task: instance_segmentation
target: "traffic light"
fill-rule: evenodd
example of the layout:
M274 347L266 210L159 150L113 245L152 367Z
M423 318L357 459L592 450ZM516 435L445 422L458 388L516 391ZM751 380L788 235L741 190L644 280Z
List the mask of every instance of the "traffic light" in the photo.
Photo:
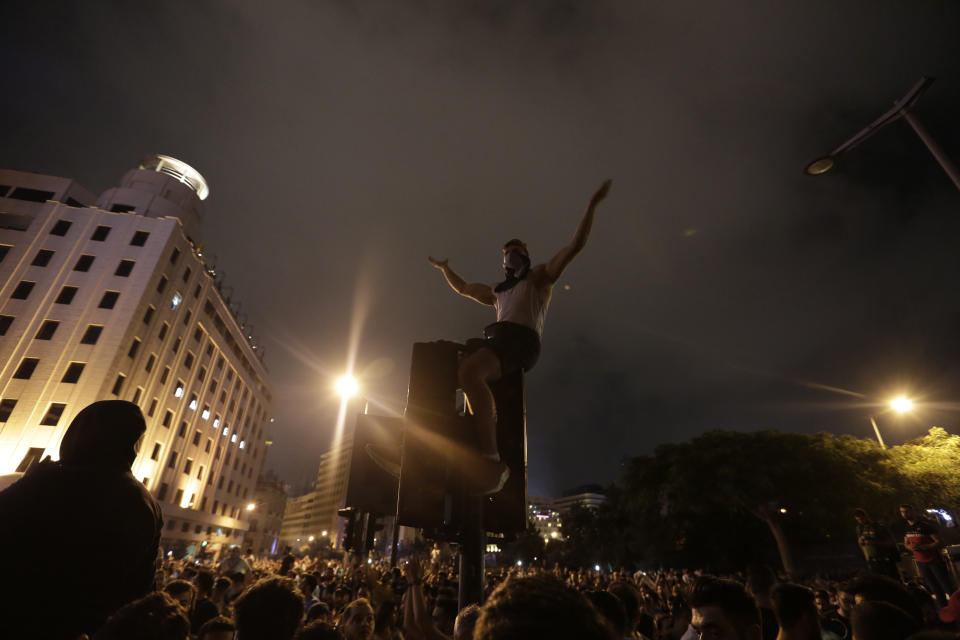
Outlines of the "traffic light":
M338 516L348 519L345 526L343 541L342 545L345 550L352 552L359 550L363 539L362 528L362 524L359 520L358 513L354 508L346 508L338 509Z
M362 414L357 416L346 495L344 506L353 508L361 512L370 512L380 514L392 514L396 512L398 484L398 478L391 474L391 471L380 466L371 455L371 447L381 459L389 461L399 469L400 465L401 440L404 420L399 418Z
M363 550L366 552L374 549L376 535L378 531L382 530L384 527L383 517L377 514L369 513L366 516L366 529L365 542Z
M415 343L413 349L403 436L401 473L399 485L397 514L401 525L430 529L444 527L445 523L445 512L450 513L447 488L450 455L457 443L454 437L457 433L456 397L458 384L457 370L459 345L452 342L438 341L427 343Z
M401 525L437 530L444 538L459 533L464 519L466 494L458 471L476 454L476 433L471 416L458 416L456 404L458 383L457 370L461 345L450 342L414 343L403 437L402 460L397 511ZM489 531L503 533L520 532L526 530L526 434L523 373L517 370L491 385L497 408L497 441L501 456L512 472L502 491L483 499L484 527Z

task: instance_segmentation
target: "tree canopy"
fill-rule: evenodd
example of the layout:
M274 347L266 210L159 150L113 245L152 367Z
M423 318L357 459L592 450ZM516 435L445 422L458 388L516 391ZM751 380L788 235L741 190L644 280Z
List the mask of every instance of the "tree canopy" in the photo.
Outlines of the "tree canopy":
M954 511L960 504L960 437L934 427L925 437L885 450L875 440L828 434L800 434L771 431L752 432L712 431L683 443L661 445L652 455L630 459L619 482L610 489L609 502L597 511L574 511L564 522L565 543L549 553L575 566L589 566L598 562L614 565L685 565L721 569L738 568L752 562L771 562L777 558L791 574L808 563L794 560L795 548L808 558L844 553L855 559L853 508L861 507L889 523L897 517L896 508L902 501Z

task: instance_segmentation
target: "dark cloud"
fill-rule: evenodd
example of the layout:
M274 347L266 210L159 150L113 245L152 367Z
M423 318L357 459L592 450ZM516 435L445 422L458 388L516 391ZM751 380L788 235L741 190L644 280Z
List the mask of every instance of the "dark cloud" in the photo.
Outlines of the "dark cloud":
M535 259L545 259L569 240L591 191L607 176L616 181L587 249L564 277L547 318L544 355L529 380L531 491L551 494L577 482L615 478L621 458L713 428L831 429L869 435L863 405L800 383L808 380L880 397L901 384L946 401L959 380L955 296L958 194L904 122L890 126L843 159L835 173L815 180L801 175L802 166L868 124L925 73L939 77L916 111L945 149L960 157L960 132L954 116L960 103L960 7L940 2L493 2L419 2L163 3L36 3L11 6L2 28L4 166L74 177L93 190L107 189L146 152L170 153L196 166L211 184L205 239L265 344L278 398L275 445L267 463L292 481L311 473L330 436L334 404L326 378L343 368L358 289L367 300L358 364L380 363L368 383L372 393L401 408L412 341L469 337L491 318L489 311L454 296L424 260L429 253L444 258L469 279L495 281L499 246L509 237L527 238ZM956 417L945 408L896 427L901 438L916 434L935 419L950 427Z

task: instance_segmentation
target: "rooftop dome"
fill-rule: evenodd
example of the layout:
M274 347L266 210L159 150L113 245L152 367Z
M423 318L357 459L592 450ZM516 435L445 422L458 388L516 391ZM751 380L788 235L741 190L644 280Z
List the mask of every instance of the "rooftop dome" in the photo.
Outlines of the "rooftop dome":
M144 157L140 164L139 169L146 170L152 170L173 177L195 191L200 200L206 199L209 194L209 187L201 174L188 164L170 156L155 154Z

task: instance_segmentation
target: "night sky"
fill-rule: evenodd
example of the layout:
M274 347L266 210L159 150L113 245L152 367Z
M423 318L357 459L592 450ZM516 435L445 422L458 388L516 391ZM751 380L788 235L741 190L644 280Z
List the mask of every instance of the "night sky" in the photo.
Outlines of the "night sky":
M540 362L527 378L530 493L552 495L581 483L613 481L622 459L711 429L820 431L872 436L867 414L876 409L888 443L915 437L934 424L960 433L960 305L955 290L960 271L960 195L904 121L891 125L845 157L835 173L810 179L801 170L880 115L925 74L938 78L914 111L948 153L960 163L960 4L938 0L723 2L684 1L327 1L267 3L252 0L214 3L6 3L0 31L0 166L74 178L96 193L109 188L146 153L166 153L188 162L209 180L205 243L264 347L276 397L273 445L266 465L292 484L311 478L331 436L337 405L330 383L345 368L352 327L357 327L356 368L370 397L401 410L413 341L471 338L494 313L453 293L425 258L445 258L468 281L498 282L501 246L511 236L527 240L534 262L545 261L570 240L591 193L608 177L615 181L588 244L554 290ZM875 405L902 389L925 402L910 418L894 418Z

